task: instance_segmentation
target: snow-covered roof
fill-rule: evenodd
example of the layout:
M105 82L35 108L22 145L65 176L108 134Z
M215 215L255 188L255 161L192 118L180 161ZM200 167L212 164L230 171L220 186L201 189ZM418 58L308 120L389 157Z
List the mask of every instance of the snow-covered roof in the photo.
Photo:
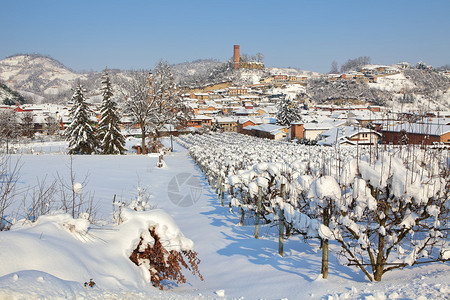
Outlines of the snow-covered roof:
M235 109L234 114L241 115L258 114L258 113L257 109L253 108L251 109L247 109L243 108L241 109L236 110Z
M237 122L237 119L232 117L216 117L215 120L216 121L219 123L230 123Z
M211 120L214 118L204 115L198 114L196 115L191 119L196 120Z
M270 124L260 124L262 125L250 126L245 127L246 130L254 130L271 133L272 134L276 134L277 132L285 129L286 128L278 125Z
M334 127L338 127L343 125L347 121L343 120L339 120L339 121L332 122L334 121L315 122L303 123L304 125L304 130L326 130L330 129Z
M350 126L346 126L344 127L334 127L326 131L321 134L321 138L318 142L319 145L324 145L328 146L333 145L337 142L340 144L348 143L346 144L355 144L355 142L350 140L354 137L359 134L375 134L381 137L381 134L373 130L365 128Z
M427 124L413 123L407 123L405 124L401 124L387 127L382 130L384 131L395 132L399 132L404 130L408 133L417 134L424 134L429 135L440 136L446 133L450 132L450 125Z

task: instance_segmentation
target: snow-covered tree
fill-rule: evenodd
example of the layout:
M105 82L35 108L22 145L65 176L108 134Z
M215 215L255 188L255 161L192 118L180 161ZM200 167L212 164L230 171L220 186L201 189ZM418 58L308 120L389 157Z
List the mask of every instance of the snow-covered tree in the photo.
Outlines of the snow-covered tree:
M339 211L331 223L330 227L336 240L342 247L341 255L347 259L351 264L359 267L370 280L380 281L385 272L415 264L449 259L448 237L449 197L449 175L447 162L442 163L441 158L432 153L418 155L412 160L403 161L412 154L405 147L399 156L384 152L374 164L364 161L350 160L344 166L341 178L343 198L337 205Z
M406 130L402 129L400 132L400 140L401 138L400 144L403 145L407 145L409 144L409 140Z
M6 153L9 153L9 145L11 141L19 136L20 132L18 129L18 125L17 114L14 110L10 109L8 109L0 111L0 139L5 143L6 147Z
M21 131L22 135L27 137L32 138L34 135L34 117L32 112L23 112L21 118L20 117L21 125Z
M153 143L155 143L160 129L166 124L177 125L188 118L187 111L184 104L181 99L168 62L160 61L154 70L154 74L146 72L133 72L130 80L126 81L124 85L124 89L126 94L125 110L141 128L142 138L142 144L146 146L146 136L150 134L153 138ZM145 149L142 154L146 153Z
M282 126L288 126L293 122L299 121L301 120L300 109L296 103L295 103L291 100L287 98L284 98L279 102L278 107L278 111L276 119L276 124Z
M341 66L341 73L344 73L351 70L355 71L359 71L364 65L367 65L371 63L371 58L366 56L362 56L354 59L350 59L345 63Z
M149 73L145 71L134 71L129 74L129 79L124 79L121 83L121 90L124 94L125 99L124 106L124 113L130 116L134 124L140 128L141 134L142 154L147 154L146 141L146 137L149 131L151 120L151 113L153 109L152 104L149 99L149 95L150 91L149 86Z
M178 125L180 123L184 122L188 117L187 110L180 96L180 92L175 82L172 70L169 64L165 61L160 60L154 70L154 74L152 82L152 88L153 92L151 101L155 104L155 108L152 118L152 122L155 134L158 135L158 131L166 124Z
M213 123L212 129L211 127L211 131L215 132L219 132L222 131L222 127L220 125L217 120Z
M73 102L73 106L68 113L72 121L66 129L65 136L69 143L68 150L68 154L90 154L95 153L98 143L92 123L93 122L90 118L92 112L89 107L83 94L84 90L81 84L78 83L71 100Z
M43 120L45 120L46 130L48 135L54 135L59 129L60 128L59 123L55 117L53 116L48 116Z
M126 151L125 144L125 139L120 130L119 125L120 119L116 102L112 98L113 92L110 79L107 70L105 70L102 79L102 89L103 99L101 107L101 119L99 123L99 139L101 151L102 154L122 154Z
M338 66L337 62L335 61L333 61L331 65L331 70L330 68L329 74L337 74L339 73Z

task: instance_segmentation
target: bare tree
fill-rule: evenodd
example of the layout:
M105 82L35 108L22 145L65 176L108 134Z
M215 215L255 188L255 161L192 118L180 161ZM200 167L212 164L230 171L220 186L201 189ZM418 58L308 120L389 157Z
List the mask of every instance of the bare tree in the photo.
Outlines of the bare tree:
M19 160L12 161L10 156L6 155L2 155L0 158L0 223L0 231L9 228L11 225L7 219L7 209L11 204L14 199L20 192L16 187L21 166Z
M341 66L341 73L344 73L351 70L358 71L365 65L370 64L371 62L371 58L366 56L362 56L354 59L350 59L345 63Z
M262 53L258 53L256 54L257 62L261 62L262 63L264 59L264 55Z
M21 123L21 131L22 135L26 137L31 138L34 136L34 117L32 112L28 111L23 113L22 114L20 119Z
M172 72L167 62L160 61L154 70L154 74L144 71L131 72L130 79L122 81L122 89L125 95L125 103L124 112L133 118L134 123L140 127L142 138L143 155L148 151L145 148L147 135L152 135L155 141L162 126L166 124L170 124L175 125L187 118L187 114L184 105L179 94L179 90L175 84Z
M47 116L45 119L46 124L45 122L47 133L49 135L53 135L58 131L59 127L59 125L55 117L51 116Z
M331 71L330 69L329 74L338 74L339 72L338 67L338 63L335 61L333 61L331 65Z
M140 128L141 134L142 154L147 154L146 145L146 136L149 132L151 121L151 115L153 108L150 98L150 73L143 70L141 71L134 71L129 74L129 78L121 80L121 90L124 95L125 100L124 105L124 112L132 118L134 124Z
M154 92L150 94L151 101L155 104L156 108L153 112L151 119L153 130L153 134L158 137L159 131L161 127L167 124L177 125L182 122L188 117L187 114L186 107L181 99L180 91L175 83L173 74L170 65L165 61L160 61L155 68L155 73L151 82L152 86L151 90Z
M6 110L0 111L0 136L1 140L5 142L6 146L6 152L8 155L9 151L9 145L10 141L18 136L20 132L18 126L17 118L16 113L14 110L8 110L10 109Z

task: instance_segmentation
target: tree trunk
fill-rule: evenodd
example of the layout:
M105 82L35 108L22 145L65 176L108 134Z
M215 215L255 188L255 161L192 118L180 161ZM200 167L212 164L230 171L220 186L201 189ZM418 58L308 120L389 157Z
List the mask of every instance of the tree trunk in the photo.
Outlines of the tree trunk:
M260 187L258 187L257 207L257 209L255 219L255 238L258 239L259 237L259 229L260 215L262 207L262 188Z
M325 239L321 241L322 249L322 263L321 272L323 279L327 279L328 273L328 240L325 240Z
M279 255L283 257L284 255L284 249L283 251L284 245L284 209L279 208L279 250L278 248ZM285 184L282 184L281 187L281 196L283 199L283 203L285 200Z
M328 239L323 239L321 240L322 252L322 263L321 272L323 279L327 279L328 273ZM331 200L328 200L328 206L324 208L323 213L323 224L328 227L329 225L330 216L330 212L329 212L331 204Z
M142 155L148 154L147 153L147 149L145 139L146 141L145 134L145 125L144 127L141 123L141 145L142 149L141 151Z

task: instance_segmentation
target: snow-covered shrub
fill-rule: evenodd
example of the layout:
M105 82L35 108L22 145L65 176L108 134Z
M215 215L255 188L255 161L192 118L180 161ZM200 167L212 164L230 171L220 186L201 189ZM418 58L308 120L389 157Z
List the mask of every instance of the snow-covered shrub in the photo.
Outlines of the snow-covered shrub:
M166 280L173 281L178 284L185 283L186 279L182 272L184 268L190 270L193 275L197 275L202 281L203 278L199 271L198 265L200 262L195 251L191 250L181 249L181 251L173 250L167 250L163 245L161 239L156 232L156 227L149 228L149 235L146 233L141 235L139 243L130 256L130 260L139 266L143 265L147 268L150 274L150 279L153 286L162 290Z
M341 253L351 264L359 267L369 279L379 281L385 273L391 270L420 263L441 260L440 253L445 253L449 246L448 241L449 193L448 184L450 177L443 172L445 168L438 156L433 156L433 150L417 152L413 161L404 160L409 156L405 148L398 153L384 153L372 164L366 160L348 162L344 169L352 170L343 174L342 181L343 200L337 203L337 210L330 227L335 238L342 247Z

